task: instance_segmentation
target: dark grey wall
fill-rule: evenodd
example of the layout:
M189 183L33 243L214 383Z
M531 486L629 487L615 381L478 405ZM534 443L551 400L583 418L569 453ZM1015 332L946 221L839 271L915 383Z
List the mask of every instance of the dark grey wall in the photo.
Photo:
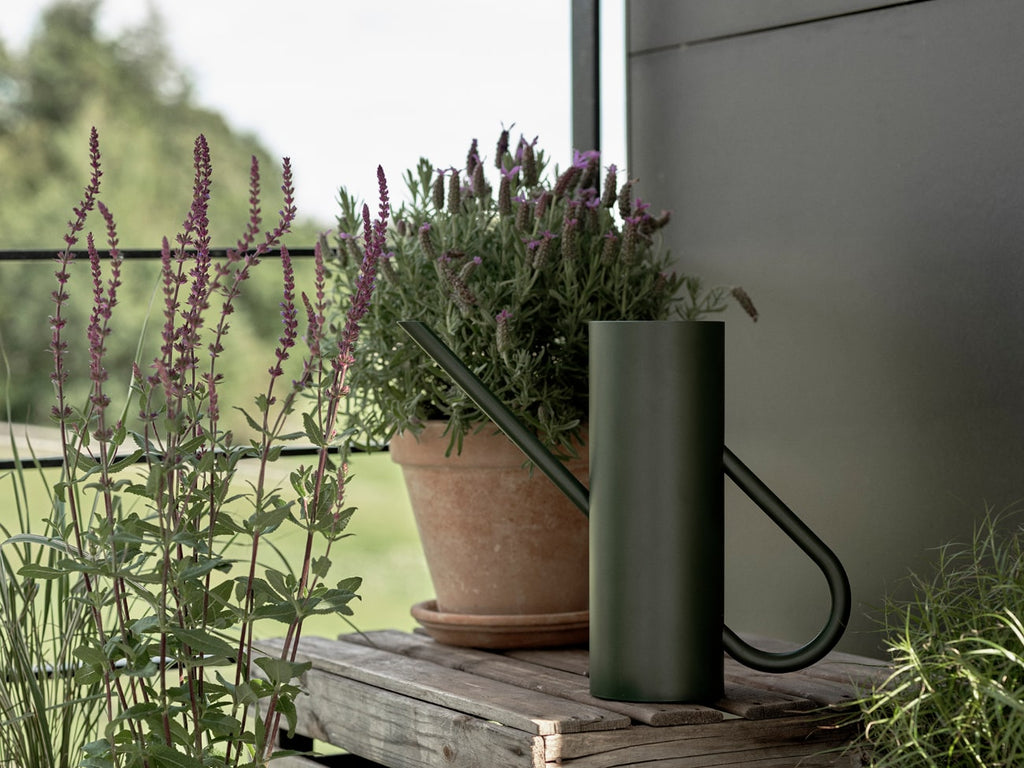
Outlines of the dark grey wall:
M966 535L986 503L998 507L1024 496L1024 301L1024 89L1024 4L1014 0L933 0L906 4L713 0L630 0L627 11L630 168L645 199L675 212L668 239L681 264L715 283L743 284L761 309L762 320L752 325L737 311L727 313L727 442L847 562L855 592L855 621L843 647L863 652L878 648L869 613L909 568L920 568L933 557L932 547ZM735 492L729 496L728 621L734 628L796 639L811 635L823 617L824 588L812 567Z

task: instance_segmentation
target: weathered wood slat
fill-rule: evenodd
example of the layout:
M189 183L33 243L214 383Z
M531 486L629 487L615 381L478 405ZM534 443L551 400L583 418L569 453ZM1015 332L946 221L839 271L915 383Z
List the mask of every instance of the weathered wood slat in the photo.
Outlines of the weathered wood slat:
M758 720L781 717L811 710L816 706L814 702L804 697L748 685L746 680L726 679L723 698L714 703L716 707L749 720Z
M630 764L670 765L674 768L745 765L760 768L771 765L792 767L848 765L841 752L842 748L851 739L852 732L846 729L809 726L805 717L755 721L737 720L700 726L676 726L661 728L639 726L629 729L582 736L570 734L545 738L545 758L548 763L557 762L577 768L614 768Z
M545 765L543 737L380 688L315 668L304 675L304 685L310 696L297 700L297 732L331 744L342 745L347 750L392 768L477 768L484 765L496 768L541 768Z
M504 654L509 657L519 659L540 666L548 667L583 676L589 676L589 655L587 649L536 649L514 650L505 651Z
M781 674L764 673L749 669L727 658L724 670L727 685L731 683L748 686L778 694L796 697L810 703L809 708L834 707L848 704L854 700L854 689L849 685L842 685L800 672Z
M507 725L531 733L542 735L589 730L629 727L629 718L609 711L485 678L367 646L306 636L300 645L299 658L313 660L319 670ZM259 645L271 653L281 646L266 642Z
M510 684L617 713L642 723L658 726L717 722L723 719L722 713L714 708L697 705L618 702L599 699L590 695L588 678L549 666L540 666L522 660L518 654L501 654L443 645L425 637L396 631L381 631L358 635L344 635L339 640L372 645L381 649Z

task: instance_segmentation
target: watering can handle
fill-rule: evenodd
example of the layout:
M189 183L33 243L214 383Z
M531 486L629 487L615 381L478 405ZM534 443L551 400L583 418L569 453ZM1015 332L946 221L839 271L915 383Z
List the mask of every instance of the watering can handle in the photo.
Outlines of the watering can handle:
M831 612L827 623L815 638L805 645L790 652L769 652L755 648L744 641L728 627L723 627L723 648L734 658L750 668L767 672L786 672L804 668L821 659L835 646L844 631L851 612L851 592L848 577L838 558L767 486L725 446L723 457L725 473L752 500L811 558L824 574L828 583L832 601Z

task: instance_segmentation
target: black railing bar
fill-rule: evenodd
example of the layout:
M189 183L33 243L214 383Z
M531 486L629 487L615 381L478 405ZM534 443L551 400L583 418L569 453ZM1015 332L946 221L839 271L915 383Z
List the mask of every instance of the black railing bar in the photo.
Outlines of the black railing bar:
M0 250L0 261L53 261L61 251L57 249L25 249L13 250ZM159 260L162 256L162 249L146 249L120 248L120 253L127 259ZM295 248L288 246L288 252L293 257L312 257L316 249L309 247ZM210 255L215 258L226 258L229 248L210 248ZM85 253L84 249L75 249L78 258L83 258ZM99 255L105 259L110 257L106 250L100 250ZM271 256L279 252L279 248L273 248L266 255Z
M18 469L19 465L23 468L56 468L62 466L64 460L59 456L33 457L29 456L18 460L12 458L6 459L0 459L0 471L12 471ZM286 457L292 457L315 456L321 451L318 447L310 446L280 446L280 455ZM368 446L353 444L347 447L348 453L361 453L388 452L388 445ZM342 451L341 447L334 446L326 449L329 454L336 454ZM120 454L111 459L112 463L126 458L132 454ZM245 460L257 459L258 455L244 456ZM136 463L145 463L145 456L141 456Z

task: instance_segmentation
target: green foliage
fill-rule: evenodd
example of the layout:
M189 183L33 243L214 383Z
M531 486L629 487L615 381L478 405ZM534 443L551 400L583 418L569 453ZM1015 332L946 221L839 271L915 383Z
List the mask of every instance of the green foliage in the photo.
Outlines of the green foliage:
M5 546L25 549L20 564L5 560L3 574L22 585L43 584L68 597L59 607L75 616L82 627L66 624L56 676L69 692L64 699L37 703L14 698L3 713L6 726L28 722L35 712L52 709L78 723L80 701L102 703L102 720L91 715L54 761L18 764L78 764L89 768L156 765L201 766L263 766L273 757L273 741L282 720L293 729L300 676L309 666L295 658L304 622L313 615L350 616L361 580L354 576L331 582L332 546L342 537L353 510L345 504L347 434L336 425L352 348L325 338L324 303L316 297L306 304L308 352L293 384L284 373L299 335L295 275L281 239L295 217L289 164L283 164L283 203L278 224L261 236L259 165L250 168L250 210L237 248L215 263L209 246L212 163L204 136L195 140L193 198L181 232L160 263L157 351L145 374L140 363L129 366L130 393L115 387L105 342L118 322L118 296L130 264L118 250L116 224L101 196L99 142L94 129L90 147L93 172L67 229L66 246L58 255L50 325L56 422L61 435L62 473L53 490L54 519L45 536L24 530L9 536ZM252 274L271 260L279 261L282 279L277 348L249 366L266 372L263 389L248 419L254 435L244 441L225 428L220 415L235 406L225 395L219 362L233 335L228 321ZM289 492L266 479L285 442L315 439L320 449L308 466L295 470ZM280 569L264 564L265 543L286 527L302 532L303 558ZM93 210L101 213L109 250L102 260L91 232L85 235L89 272L73 275L74 249ZM65 320L68 297L77 283L92 299L87 325L80 338ZM33 661L42 642L19 623L0 625L0 649L33 645L26 658ZM255 626L276 623L286 639L279 657L267 658L254 647ZM358 278L360 293L369 299L373 264L382 247L387 210L366 246L371 257ZM76 347L87 354L86 396L76 403L66 361ZM258 464L257 479L240 492L234 479L243 458ZM310 296L323 296L325 275L318 256ZM121 413L136 411L138 428L127 427ZM16 742L0 759L3 765L20 753ZM360 313L352 312L347 322L356 329Z
M0 764L24 766L51 766L67 768L98 725L103 707L102 689L98 683L80 683L70 672L78 664L74 651L90 640L91 630L82 577L65 573L59 566L67 552L60 547L32 546L34 540L45 541L34 529L27 486L31 456L22 465L12 433L8 436L18 469L0 478L6 486L7 509L14 514L9 526L0 523L0 534L6 540L0 547L0 667L3 677L0 687ZM52 503L54 527L61 528L66 522L63 505Z
M1024 526L1010 524L1010 516L988 514L977 529L970 546L948 545L941 549L935 571L930 577L911 576L912 597L906 601L891 601L886 610L887 643L895 670L890 679L859 703L877 768L989 768L1024 765Z
M245 221L248 215L248 171L253 155L266 170L277 164L255 137L235 132L221 115L196 105L189 82L169 54L160 23L155 18L113 40L103 39L96 28L99 1L63 0L50 6L24 53L0 52L0 243L0 249L41 249L56 252L63 246L60 236L67 220L67 192L81 185L80 147L91 126L98 126L108 147L118 148L104 169L111 190L106 201L121 224L120 239L129 259L134 248L159 249L163 237L177 232L190 205L192 139L200 133L215 147L218 176L210 203L212 244L223 247L233 245L238 234L228 222ZM45 376L50 358L44 346L33 342L47 323L54 270L47 262L4 262L0 267L0 330L15 376L9 405L17 420L45 420L52 391ZM246 360L257 354L273 336L276 313L265 310L278 304L279 275L257 274L235 316L235 360L226 360L236 402L247 401L251 393L245 387ZM142 328L159 274L157 264L142 264L132 268L124 293L125 330ZM110 354L120 371L135 357L138 333L122 333L110 339ZM284 241L293 246L310 248L325 225L307 221L297 223ZM83 330L91 307L87 290L72 297L68 320ZM281 175L274 169L263 179L267 189L279 189Z
M572 166L552 179L545 175L545 155L524 139L509 149L507 131L502 134L496 153L499 179L497 191L486 178L474 140L465 169L439 168L424 159L404 176L410 201L396 212L374 304L365 321L360 354L352 372L355 413L368 441L385 441L396 431L416 430L428 418L449 418L454 446L467 431L487 419L400 329L397 321L412 319L426 322L484 383L548 444L569 447L587 416L587 320L694 319L725 307L724 289L703 290L698 278L671 273L669 255L658 243L658 230L669 218L649 216L646 204L632 198L632 181L618 188L615 167L609 169L602 188L598 153L578 153ZM358 203L342 188L339 246L334 264L340 308L346 306L345 293L362 255L355 240L359 230Z

